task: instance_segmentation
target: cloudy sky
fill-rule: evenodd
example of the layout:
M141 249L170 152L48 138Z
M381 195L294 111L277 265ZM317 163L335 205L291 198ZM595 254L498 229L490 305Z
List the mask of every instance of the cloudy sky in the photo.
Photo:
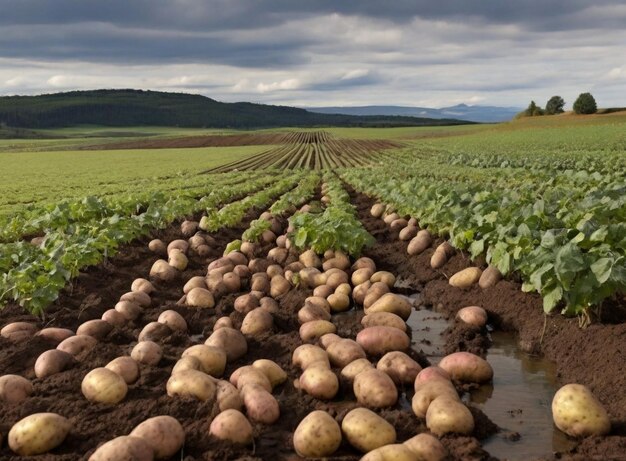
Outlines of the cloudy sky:
M439 107L460 103L525 107L532 98L542 105L553 94L564 96L569 108L578 94L590 90L601 107L626 105L626 1L622 0L152 0L0 0L0 94L31 94L93 88L133 88L200 93L224 101L246 101L307 106L386 104Z

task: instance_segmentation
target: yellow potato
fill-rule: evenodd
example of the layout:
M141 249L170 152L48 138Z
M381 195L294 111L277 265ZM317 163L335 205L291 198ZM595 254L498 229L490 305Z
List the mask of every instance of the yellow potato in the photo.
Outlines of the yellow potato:
M362 318L361 323L365 328L375 326L384 326L393 327L398 329L404 332L407 330L407 326L404 320L399 316L393 313L389 312L374 312L366 315Z
M224 411L230 409L241 410L243 406L243 400L237 388L227 381L223 380L218 380L216 384L217 389L216 392L216 398L220 411Z
M71 429L71 424L69 420L55 413L35 413L24 418L12 426L8 435L8 441L10 449L20 455L25 456L41 454L48 452L58 446L64 441Z
M115 404L121 402L126 396L128 389L127 385L123 378L113 371L106 368L96 368L89 372L83 379L81 385L81 390L83 394L89 401L93 402L109 404Z
M233 328L225 327L221 327L213 332L205 342L206 345L223 349L226 353L227 357L227 361L232 362L244 356L248 350L248 345L244 336L240 331Z
M297 427L293 436L293 443L297 454L305 458L316 458L327 457L331 455L339 448L342 439L341 430L338 423L327 413L323 411L313 411L304 418Z
M362 358L363 359L358 359L352 362L347 365L342 369L340 374L343 379L350 383L352 383L357 375L362 372L369 369L373 369L374 367L368 359Z
M315 398L327 400L334 398L339 390L339 382L337 376L327 367L326 367L324 362L318 362L318 365L311 365L304 371L299 380L300 388Z
M342 339L329 344L326 350L330 361L333 366L342 368L355 360L366 357L365 351L363 349L356 341L349 339Z
M559 389L554 396L552 403L552 412L555 425L562 431L573 437L585 437L595 435L605 435L610 432L611 428L610 420L606 411L602 405L586 386L578 384L567 384Z
M190 307L207 308L213 308L215 305L215 301L213 295L208 289L202 288L197 287L192 289L187 293L186 298L186 305Z
M187 332L187 324L185 320L182 315L177 312L173 310L167 310L162 312L159 316L157 320L158 322L168 326L172 331Z
M484 289L493 286L499 282L502 278L502 273L494 266L489 265L481 275L478 283L480 288Z
M420 230L411 240L408 245L407 250L408 255L416 255L420 254L426 250L432 243L432 238L430 232L427 230Z
M133 358L127 356L123 356L115 359L109 362L105 367L121 376L127 384L131 384L135 382L139 377L139 367L137 363Z
M468 352L457 352L444 357L440 362L438 366L448 372L453 379L464 382L468 382L483 383L489 381L493 378L493 370L491 366L487 361L476 355Z
M406 333L394 327L382 326L374 326L363 329L357 334L356 341L364 349L366 353L374 355L383 355L390 351L405 350L409 348L410 344L410 340Z
M150 418L141 423L134 428L130 434L131 437L136 437L144 440L154 451L154 455L155 459L168 459L178 453L184 444L185 440L185 433L183 428L179 421L171 416L164 415Z
M403 444L390 444L378 448L368 453L362 457L360 461L419 461L416 456L408 447Z
M396 439L396 432L394 426L377 414L370 410L365 408L357 408L347 413L342 421L341 428L344 435L350 444L361 452L366 453L382 446L395 443Z
M267 359L260 359L253 362L252 367L253 367L261 371L269 380L273 388L278 385L286 381L288 377L286 373L279 365L272 361Z
M150 277L157 280L165 282L169 282L173 280L179 276L179 272L165 260L159 258L152 266L149 273Z
M220 377L224 372L226 365L227 357L226 359L226 354L221 348L199 344L197 345L191 346L182 353L181 357L192 356L197 358L200 362L202 371L214 377Z
M152 341L141 341L136 344L133 348L131 352L131 357L139 363L150 365L157 365L160 361L163 355L162 349L159 345Z
M318 339L322 336L328 333L336 333L336 326L332 322L324 320L314 320L302 324L299 330L300 338L306 342L310 341L314 341Z
M378 362L376 368L388 374L396 384L409 384L414 383L418 373L422 370L421 366L414 360L405 353L398 351L393 351L384 355Z
M363 405L370 408L381 408L394 405L398 399L398 392L396 387L391 378L385 373L379 370L371 369L360 372L354 379L353 390L358 402Z
M318 346L310 344L304 344L295 349L292 356L292 361L293 365L297 366L304 370L313 363L320 361L327 363L329 368L330 368L329 360L327 352Z
M412 311L412 306L404 297L391 293L387 293L383 295L371 305L365 308L365 313L368 314L379 312L388 312L396 314L404 320L408 319Z
M417 455L417 461L445 461L448 457L448 452L441 442L435 437L426 433L421 433L407 440L403 444L415 454Z
M199 400L204 401L209 400L214 398L216 394L216 385L213 378L206 374L200 371L191 369L187 369L173 374L167 382L166 387L167 395L172 396L194 397Z
M429 406L426 415L426 424L430 431L439 436L449 433L455 433L467 435L471 434L474 429L474 419L469 409L457 399L444 396L440 396L433 400Z
M57 344L61 342L71 336L75 334L73 330L63 328L49 327L50 328L45 328L39 331L35 336L40 336L49 340Z
M475 267L469 267L458 272L451 276L449 280L449 284L454 287L465 289L470 287L478 282L482 274L481 268Z
M37 330L36 325L31 323L25 322L14 322L4 326L0 331L0 336L13 342L18 342L26 340L32 338L36 334Z
M415 415L420 418L425 418L428 409L433 400L441 396L445 396L451 399L459 400L458 393L450 381L442 380L434 380L419 384L415 383L415 393L412 399L412 409Z
M57 347L57 349L68 353L74 357L80 355L81 353L94 347L97 342L95 338L85 335L76 335L68 338L62 341Z
M249 312L244 318L240 330L245 335L257 335L265 333L271 333L273 326L273 316L264 309L256 308Z

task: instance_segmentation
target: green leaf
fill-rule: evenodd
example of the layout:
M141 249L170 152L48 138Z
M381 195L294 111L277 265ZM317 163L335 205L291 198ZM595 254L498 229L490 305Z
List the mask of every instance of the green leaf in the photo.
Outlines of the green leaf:
M557 304L562 298L563 294L563 290L561 286L556 286L550 290L545 293L542 293L543 297L543 306L544 312L549 313L553 311Z
M597 280L599 284L603 284L610 278L613 265L613 260L609 258L601 258L591 264L590 268Z

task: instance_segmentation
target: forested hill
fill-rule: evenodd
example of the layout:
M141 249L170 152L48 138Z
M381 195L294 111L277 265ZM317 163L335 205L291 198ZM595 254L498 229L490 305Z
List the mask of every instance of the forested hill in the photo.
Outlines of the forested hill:
M199 95L136 90L94 90L69 92L34 96L12 96L0 97L0 125L23 128L50 128L83 125L122 126L162 126L236 128L258 128L288 126L366 126L371 127L394 126L422 126L464 124L469 122L452 119L436 119L402 116L357 116L313 113L299 108L248 103L224 103Z

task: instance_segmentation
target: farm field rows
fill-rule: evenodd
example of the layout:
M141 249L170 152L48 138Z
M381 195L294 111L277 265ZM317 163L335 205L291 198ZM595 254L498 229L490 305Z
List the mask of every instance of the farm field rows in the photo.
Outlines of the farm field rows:
M291 459L314 456L321 444L306 444L306 415L324 413L342 426L353 409L366 406L392 427L398 444L420 433L434 433L430 450L459 460L518 459L565 459L619 459L626 445L623 348L626 331L626 149L621 118L612 116L609 123L536 127L505 126L395 131L304 130L221 136L194 131L188 138L163 135L164 149L151 137L108 143L112 149L80 151L103 159L116 183L103 187L86 181L74 191L60 183L53 193L65 199L55 206L35 197L29 209L7 206L0 235L0 326L25 321L14 333L5 328L0 339L0 373L25 376L34 387L20 404L0 400L0 438L29 413L53 412L68 418L72 426L62 442L39 460L88 459L100 444L129 433L141 422L159 415L171 415L180 423L186 440L160 459ZM519 430L514 424L497 427L480 404L468 402L470 392L490 386L491 377L467 376L444 364L457 351L488 358L492 329L516 332L523 354L542 354L556 364L558 386L573 382L585 384L605 407L612 425L609 434L575 440L554 429L567 443L541 447L522 426L538 424L519 415ZM418 371L438 363L452 375L453 403L469 413L472 427L448 430L416 409L420 386L414 383ZM103 403L80 388L86 374L130 353L139 363L139 378L127 381L125 395L115 403ZM33 334L51 326L90 336L81 347L59 346L71 356L58 371L40 374L34 364L40 355L58 346L55 334ZM244 445L218 439L219 430L210 425L228 407L241 410L252 426ZM428 352L427 324L416 326L414 313L433 310L449 322L438 356ZM387 384L373 392L391 399L378 404L345 368L355 360ZM225 352L225 364L211 371L183 358L204 343ZM335 448L323 454L333 459L359 459L364 451L343 425ZM466 306L484 307L488 324L473 325L454 318ZM249 367L267 370L260 360L272 360L283 371L268 384ZM327 364L309 369L296 350L304 344ZM372 323L380 310L401 319L394 327ZM115 160L131 153L137 172L114 168ZM183 383L184 372L195 382L210 381L208 394ZM387 352L400 357L403 372L385 364ZM218 389L232 389L238 397L226 404ZM498 439L511 451L491 452L491 441ZM147 168L139 166L146 155L162 156ZM6 442L0 444L0 458L14 455ZM342 341L351 358L342 357L333 341ZM136 345L149 342L150 354L141 356ZM134 143L145 151L122 151ZM47 155L55 151L9 154ZM474 278L458 282L461 272ZM179 168L174 176L162 170Z

